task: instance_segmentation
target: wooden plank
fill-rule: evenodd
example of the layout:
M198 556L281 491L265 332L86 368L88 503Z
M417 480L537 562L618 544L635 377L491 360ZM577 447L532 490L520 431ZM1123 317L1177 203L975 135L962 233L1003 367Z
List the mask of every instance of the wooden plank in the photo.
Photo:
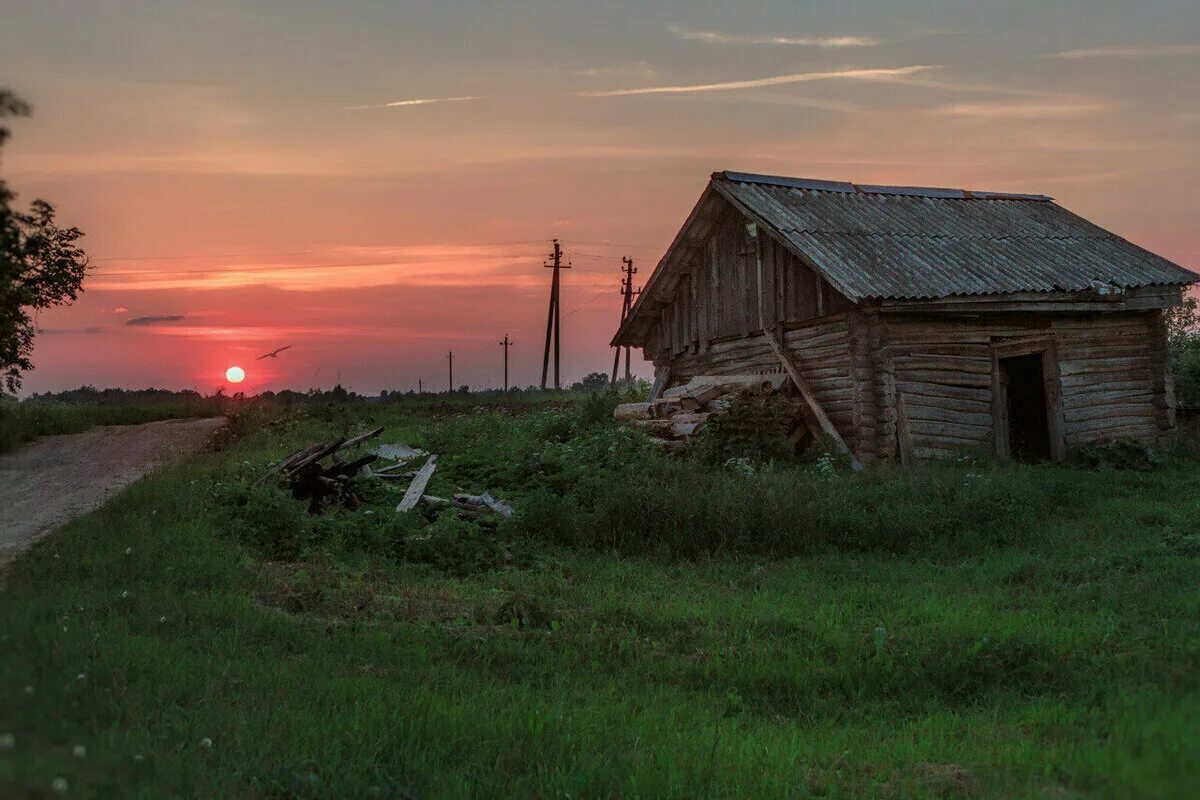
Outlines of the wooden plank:
M1102 390L1083 392L1074 392L1063 397L1064 407L1070 409L1084 408L1116 404L1150 404L1155 396L1149 387L1140 387L1135 389L1114 390Z
M1115 390L1125 388L1138 388L1151 386L1151 374L1148 369L1119 373L1082 373L1077 375L1063 376L1061 382L1065 391L1073 392L1087 390L1091 387L1103 387L1110 390Z
M994 451L998 458L1006 460L1011 458L1010 428L1008 414L1008 402L1001 371L999 358L994 349L991 353L991 374L990 389L992 398L993 438Z
M913 443L906 410L903 392L897 392L897 418L896 423L898 450L901 464L905 466L911 465L913 460Z
M420 468L410 484L404 497L396 508L396 512L406 512L414 508L421 498L428 483L436 468L437 455L431 455L424 465Z
M931 447L938 448L953 448L978 449L986 446L988 441L987 437L980 437L970 436L966 437L956 436L946 432L932 432L919 431L914 427L913 436L914 449Z
M988 428L992 427L992 417L990 408L985 407L985 411L969 411L959 408L948 408L919 404L916 399L910 396L908 400L907 412L909 419L914 420L928 421L975 425Z
M1126 402L1108 403L1086 407L1072 407L1065 409L1065 417L1068 424L1079 423L1096 419L1111 419L1129 416L1144 416L1148 414L1154 416L1157 409L1153 406L1153 397L1148 395L1143 402Z
M1045 397L1045 407L1050 448L1050 459L1054 462L1061 462L1066 458L1065 437L1065 425L1062 398L1060 363L1058 356L1057 344L1052 340L1042 355L1042 374Z
M927 371L975 374L979 375L990 374L990 360L985 358L954 356L895 356L895 369L898 374L907 371Z
M1065 376L1128 371L1147 368L1149 362L1147 358L1119 358L1100 361L1086 361L1064 360L1060 365L1061 374Z
M1158 429L1153 408L1143 412L1124 411L1118 416L1107 416L1098 419L1077 421L1070 421L1065 424L1065 430L1067 434L1075 434L1089 432L1103 432L1109 429L1118 429L1124 427L1132 427L1145 426L1151 429Z
M960 386L981 388L990 387L992 382L990 376L971 373L958 373L935 370L897 370L896 379L907 381L933 384L937 383L949 386Z
M989 404L992 399L992 393L990 388L983 388L955 386L940 383L913 381L897 377L897 388L912 396L920 396L924 398L940 398L949 401L961 401L965 403L976 403Z

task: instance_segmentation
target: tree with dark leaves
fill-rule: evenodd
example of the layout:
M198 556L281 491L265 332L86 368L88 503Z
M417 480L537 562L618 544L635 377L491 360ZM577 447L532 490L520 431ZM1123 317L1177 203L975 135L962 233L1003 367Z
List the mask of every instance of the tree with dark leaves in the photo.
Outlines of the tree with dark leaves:
M578 391L596 392L603 391L609 388L609 378L605 373L599 372L594 372L586 375L579 381L572 385L571 390Z
M53 205L36 199L25 213L10 206L17 196L0 180L0 383L0 388L14 394L21 386L21 374L33 368L30 358L37 328L33 314L40 310L73 302L81 290L88 264L87 255L75 244L83 235L77 228L61 228L56 225ZM2 123L6 118L29 115L30 107L8 90L0 89L0 146L7 140L10 130Z

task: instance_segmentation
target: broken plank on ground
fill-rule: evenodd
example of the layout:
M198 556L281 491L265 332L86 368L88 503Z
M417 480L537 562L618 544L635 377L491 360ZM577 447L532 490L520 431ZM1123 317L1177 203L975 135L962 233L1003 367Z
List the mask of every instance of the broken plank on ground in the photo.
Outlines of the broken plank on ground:
M414 508L422 496L426 487L436 468L437 455L431 455L424 465L419 469L408 488L404 497L396 509L397 512L406 512Z

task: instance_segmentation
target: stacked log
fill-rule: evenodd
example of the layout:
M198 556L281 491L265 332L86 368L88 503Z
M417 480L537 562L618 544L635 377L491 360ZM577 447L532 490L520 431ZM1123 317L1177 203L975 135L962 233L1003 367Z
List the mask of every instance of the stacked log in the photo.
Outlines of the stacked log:
M784 391L789 384L786 374L761 374L722 376L697 376L686 384L666 389L660 397L650 402L620 404L614 412L614 418L644 431L655 444L670 452L685 449L690 441L701 432L705 424L713 415L726 413L736 396L741 393L771 394Z

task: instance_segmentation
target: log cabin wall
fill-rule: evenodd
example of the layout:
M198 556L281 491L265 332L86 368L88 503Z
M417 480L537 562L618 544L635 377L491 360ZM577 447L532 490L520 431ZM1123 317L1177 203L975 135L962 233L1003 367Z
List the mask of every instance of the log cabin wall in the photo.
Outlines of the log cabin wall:
M906 435L914 457L948 457L970 450L992 452L996 447L993 405L992 346L1044 337L1053 344L1061 400L1062 434L1066 449L1106 438L1133 438L1157 444L1171 427L1172 399L1161 310L1080 314L1025 312L963 316L884 314L876 341L887 346L878 350L874 363L875 445L881 459L896 458Z
M661 305L661 315L653 349L646 347L646 355L657 367L670 369L669 385L679 385L698 375L731 375L758 372L783 372L783 368L760 331L756 243L747 235L744 218L729 208L715 223L703 246L693 249L671 292L672 300ZM858 313L848 301L774 238L762 235L763 319L790 352L801 374L844 439L854 449L861 415L852 375L852 357L855 352L865 359L865 339L856 351L852 346L851 321Z

